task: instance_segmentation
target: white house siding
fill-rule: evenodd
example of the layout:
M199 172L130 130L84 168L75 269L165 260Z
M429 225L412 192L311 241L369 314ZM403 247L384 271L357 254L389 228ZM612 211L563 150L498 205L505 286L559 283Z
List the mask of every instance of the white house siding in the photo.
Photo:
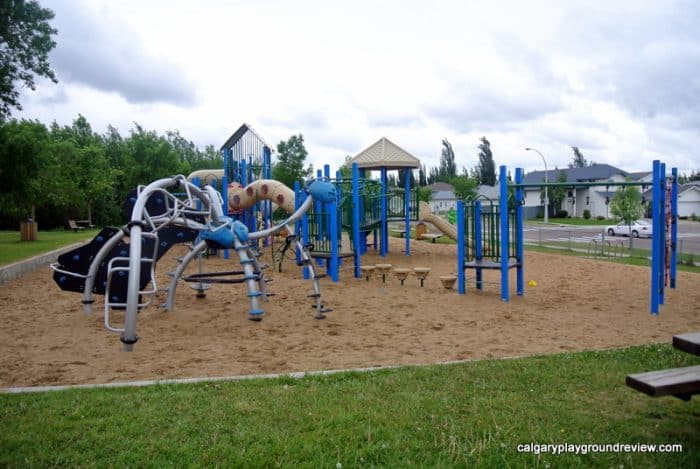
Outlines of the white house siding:
M456 204L457 200L455 194L451 191L434 191L431 196L430 207L433 212L441 212L450 210L456 208Z
M688 217L692 215L700 216L700 187L693 187L682 192L678 198L678 215L681 217Z

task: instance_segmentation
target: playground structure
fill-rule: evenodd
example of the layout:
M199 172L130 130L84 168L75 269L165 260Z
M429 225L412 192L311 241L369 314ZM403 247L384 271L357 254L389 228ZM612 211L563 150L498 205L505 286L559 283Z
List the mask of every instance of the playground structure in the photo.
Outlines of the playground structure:
M219 193L210 184L202 188L187 181L183 175L157 180L144 187L139 187L135 199L128 201L133 204L130 222L121 229L106 228L87 245L63 255L52 266L56 283L64 290L82 292L85 313L92 313L93 293L104 294L104 323L108 330L120 333L125 351L131 351L137 341L136 324L138 310L146 307L152 302L157 291L155 272L157 260L174 244L199 240L182 260L174 273L168 289L167 310L173 310L177 284L189 263L208 248L223 249L234 249L238 254L242 270L227 272L232 275L242 275L241 279L229 279L227 283L245 283L250 304L249 319L259 321L263 315L260 300L267 300L263 270L251 245L257 240L274 234L299 220L312 204L314 199L324 201L335 200L335 188L326 182L311 179L302 190L308 197L283 223L265 230L250 232L244 224L224 215L223 202ZM320 302L320 288L306 249L299 244L302 259L314 281L314 296L316 300L317 319L322 317L323 308ZM110 317L113 310L124 310L124 327L117 327L111 323ZM180 190L180 194L173 194L168 190Z
M505 165L499 168L499 203L484 205L482 200L476 200L467 205L461 201L457 204L457 219L458 251L457 257L458 292L463 295L466 290L466 269L476 269L476 288L481 290L483 283L482 277L484 268L500 270L501 300L509 301L509 270L516 268L516 289L518 297L524 295L523 216L524 188L529 187L591 187L600 186L601 182L563 182L523 184L523 169L517 168L515 172L515 182L509 184ZM650 312L655 315L659 313L659 306L664 303L664 291L666 284L675 289L677 274L676 270L677 220L677 203L678 185L677 168L672 168L670 176L666 174L665 164L654 160L651 182L605 182L609 186L652 186L652 218L653 230L650 296Z

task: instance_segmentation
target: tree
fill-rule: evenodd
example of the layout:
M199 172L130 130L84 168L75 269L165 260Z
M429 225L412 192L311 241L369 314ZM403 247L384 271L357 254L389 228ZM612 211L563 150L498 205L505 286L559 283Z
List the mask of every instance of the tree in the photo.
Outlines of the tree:
M643 207L641 201L642 196L639 188L634 186L623 186L616 191L610 203L610 212L628 225L628 231L630 234L630 249L632 248L631 223L640 217L643 212Z
M48 54L56 45L52 38L57 32L48 22L55 17L53 11L42 8L36 0L3 0L0 5L0 122L6 120L11 114L11 108L22 109L17 88L17 81L33 91L35 87L35 76L45 77L57 84L57 80L49 65Z
M548 190L548 196L550 204L550 207L554 207L556 212L561 211L561 205L566 195L566 188L559 186L555 187L550 187ZM567 177L566 172L555 167L555 172L558 171L557 176L556 182L567 182Z
M596 164L592 161L588 161L581 152L579 148L575 146L571 146L574 155L571 163L569 163L569 168L581 168L593 166Z
M399 169L398 172L397 184L399 188L404 188L405 186L405 169ZM410 187L415 187L415 177L412 170L408 172L409 174Z
M484 185L494 186L497 180L495 166L495 162L490 147L490 142L485 137L481 137L481 142L478 146L479 150L479 162L477 166L478 176L478 183Z
M426 169L424 164L421 164L420 168L419 169L419 186L423 187L427 185L428 184L427 180L427 176Z
M280 141L277 147L277 162L273 167L272 172L273 178L292 188L296 181L302 182L312 174L310 168L304 169L304 163L308 155L306 148L305 150L303 134L291 136L287 141Z
M448 182L449 180L457 175L457 169L454 152L451 144L447 139L443 139L442 142L443 147L441 153L440 165L438 171L438 181L443 182Z
M465 174L451 178L449 182L454 188L454 192L457 198L462 200L471 199L475 197L477 192L477 186L476 181Z

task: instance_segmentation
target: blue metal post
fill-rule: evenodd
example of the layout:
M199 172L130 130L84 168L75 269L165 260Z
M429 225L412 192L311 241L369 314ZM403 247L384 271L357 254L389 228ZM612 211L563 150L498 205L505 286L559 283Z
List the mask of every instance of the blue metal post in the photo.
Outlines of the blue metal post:
M331 256L328 263L327 270L333 282L338 282L339 278L339 259L338 255L339 243L337 199L327 204L327 208L329 215L329 235L331 246Z
M652 252L651 279L650 314L657 315L659 311L659 277L658 272L659 268L661 231L659 226L661 215L660 204L661 200L660 191L660 164L659 160L653 160L653 166L652 189Z
M483 255L483 251L482 246L483 242L482 229L482 208L481 201L477 200L474 204L474 209L473 211L475 231L474 241L474 259L477 263L482 261ZM476 289L483 290L483 272L481 268L476 268Z
M458 294L464 294L466 290L465 285L466 284L464 263L465 261L465 231L464 208L464 202L460 199L457 203L457 250L457 268L458 290Z
M410 257L410 186L411 188L410 182L411 168L404 168L404 187L405 221L405 255Z
M361 255L366 254L367 250L367 243L368 231L361 230L360 233L361 240L360 241L360 251ZM366 201L365 197L359 197L359 204L361 204L361 211L360 216L366 227L367 218ZM359 178L363 179L363 186L366 187L367 179L366 173L366 169L362 168L363 169L359 169Z
M271 151L269 147L265 146L263 148L263 158L262 179L271 179ZM271 224L272 208L272 202L266 199L263 203L263 225L264 229L270 228ZM271 237L266 237L263 242L263 246L266 247L270 244Z
M295 207L295 211L300 207L302 202L301 200L302 196L301 195L300 184L297 180L294 184L295 201L294 203ZM295 223L294 232L295 237L301 235L301 220L299 220ZM296 247L295 251L297 266L301 261L301 254L300 250Z
M672 180L671 203L671 251L670 270L669 274L670 278L670 288L676 289L677 265L677 235L678 223L677 225L678 217L678 168L672 168Z
M224 168L224 172L222 180L222 188L223 210L225 216L228 216L229 212L228 205L228 181L229 159L233 156L230 149L223 149ZM223 254L225 260L229 260L229 250L225 249Z
M506 166L502 165L500 168L499 180L500 190L499 200L501 241L501 292L501 299L506 302L509 301L509 294L508 249L509 240L508 225L508 198L507 175Z
M524 229L523 224L523 208L524 190L518 186L515 192L515 200L516 204L515 211L515 221L516 225L515 230L516 256L517 267L516 268L516 284L518 296L523 296L524 292L524 256L523 233ZM515 179L515 184L522 184L524 176L523 168L516 168Z
M310 242L309 231L309 225L308 214L304 213L301 220L302 224L302 234L303 244L307 246ZM310 273L309 266L305 264L303 271L303 279L310 279ZM302 190L301 194L302 194L301 198L306 200L306 197L310 197L311 195ZM305 201L302 199L302 203Z
M387 168L382 166L380 175L381 193L381 226L380 255L383 257L387 255L388 251L388 222L387 195L388 191L387 189L388 181Z
M339 251L342 247L342 215L343 217L342 209L340 204L344 197L342 190L342 185L340 182L342 178L342 173L338 170L335 176L337 183L335 184L336 190L337 199L336 207L337 215L337 219L336 223L337 225L338 241ZM337 262L338 268L342 265L343 261L340 257Z
M361 278L360 266L361 264L361 255L360 224L360 206L359 183L359 168L356 162L352 164L352 182L353 220L352 224L354 251L354 272L355 278Z
M664 162L660 163L661 195L661 217L660 221L662 233L660 241L660 250L659 277L659 304L662 305L665 303L665 294L666 250L666 241L667 237L666 222L666 166Z

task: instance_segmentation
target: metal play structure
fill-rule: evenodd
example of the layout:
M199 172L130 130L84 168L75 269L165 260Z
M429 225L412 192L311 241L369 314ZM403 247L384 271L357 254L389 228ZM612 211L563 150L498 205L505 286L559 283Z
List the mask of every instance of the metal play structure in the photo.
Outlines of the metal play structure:
M59 257L58 262L53 265L55 282L64 290L82 292L85 312L92 313L93 294L104 294L104 319L107 330L120 333L125 350L131 351L138 338L136 334L137 312L152 303L157 291L155 271L158 259L174 244L189 242L195 243L173 274L167 292L166 310L172 310L178 282L190 262L208 248L233 249L238 255L242 270L226 273L243 276L226 283L245 283L250 306L248 313L251 320L260 320L264 312L260 302L267 299L263 269L250 246L258 240L272 235L299 220L315 200L334 201L336 197L334 186L327 182L311 179L301 190L308 195L303 203L280 224L261 231L250 232L245 224L224 215L222 198L219 192L210 185L201 188L180 175L157 180L146 186L139 187L133 200L129 201L133 206L129 223L120 229L107 227L88 244ZM320 302L320 289L307 250L299 244L302 259L310 270L316 301L316 317L322 317L323 308ZM113 326L110 318L114 310L124 310L124 327Z
M515 172L515 183L509 183L506 166L501 166L499 172L499 201L497 205L489 201L477 200L468 203L458 202L457 211L458 250L457 255L458 293L464 294L466 290L466 269L476 270L476 288L481 289L483 284L482 273L484 269L500 270L501 299L509 302L509 271L516 268L516 291L518 296L524 295L523 215L524 189L550 187L580 188L606 186L652 186L652 241L650 303L650 312L655 315L659 313L659 306L664 303L665 286L676 287L677 239L677 218L678 173L675 167L667 174L665 164L655 159L653 163L652 182L577 182L523 183L523 169L517 168Z

